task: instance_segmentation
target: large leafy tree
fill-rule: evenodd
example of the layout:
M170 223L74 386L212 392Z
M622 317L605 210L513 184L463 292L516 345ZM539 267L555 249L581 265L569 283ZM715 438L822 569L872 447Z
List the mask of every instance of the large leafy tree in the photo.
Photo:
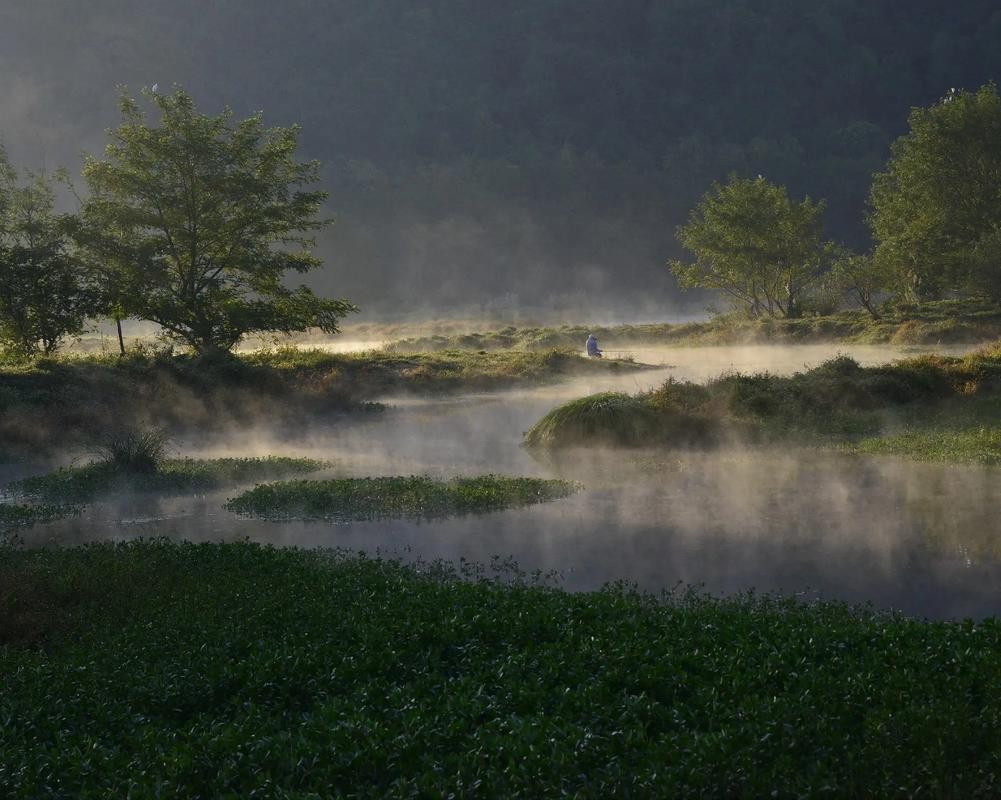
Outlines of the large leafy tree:
M688 222L677 230L678 239L695 257L694 262L672 261L669 265L683 287L719 290L736 304L754 315L798 316L807 292L830 264L835 248L822 239L823 202L816 203L807 198L798 204L792 201L784 187L773 184L761 177L746 180L732 175L727 185L714 184L691 213Z
M0 343L7 351L23 357L55 351L66 338L76 336L83 332L88 318L95 310L95 293L74 253L68 233L70 217L56 213L52 179L43 175L29 176L23 183L0 150Z
M311 188L317 180L318 163L296 161L297 127L264 128L260 113L236 122L228 110L217 116L199 114L189 94L178 88L171 94L144 93L160 114L159 125L151 125L138 101L123 93L120 99L122 123L113 131L103 159L87 158L83 173L91 194L83 205L81 233L95 263L103 264L107 286L115 287L109 305L126 314L158 323L168 335L200 352L230 349L245 336L260 331L289 333L315 327L327 332L337 332L339 319L356 308L347 300L319 298L306 287L290 288L283 281L288 272L304 273L322 265L312 252L311 233L328 223L318 216L327 194Z
M909 117L910 132L895 141L886 170L876 175L872 186L870 223L877 245L874 256L885 268L897 272L899 284L921 299L932 299L952 290L986 292L1001 301L1001 99L993 83L974 91L951 91L943 100L929 108L914 108Z

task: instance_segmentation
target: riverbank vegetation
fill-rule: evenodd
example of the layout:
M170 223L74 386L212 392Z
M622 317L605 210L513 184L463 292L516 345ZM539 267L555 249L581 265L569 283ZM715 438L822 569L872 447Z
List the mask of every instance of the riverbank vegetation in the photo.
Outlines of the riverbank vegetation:
M618 587L574 595L508 574L465 573L360 557L236 544L172 544L150 541L56 550L5 550L0 565L0 697L0 788L11 797L128 795L247 796L263 790L387 797L484 791L507 796L745 795L894 794L969 797L996 794L1001 748L1001 629L995 621L951 623L918 621L827 602L804 603L770 596L710 597L680 590L658 599Z
M43 475L27 477L11 484L5 489L15 495L49 501L83 502L122 492L157 493L185 493L210 491L227 486L317 472L327 466L326 462L305 458L269 456L255 458L181 459L163 458L147 469L127 468L108 460L98 461L81 466L65 467Z
M35 524L49 522L79 513L81 509L78 505L59 503L0 503L0 536L15 533L19 529L28 527Z
M733 439L747 443L759 440L829 443L852 441L912 426L932 430L946 428L954 432L966 427L996 426L997 413L1001 410L1001 348L992 346L963 357L924 356L866 368L844 355L807 371L788 376L729 374L701 384L670 380L658 389L635 396L620 394L599 394L573 401L551 411L526 433L525 442L528 446L557 447L594 443L623 445L710 446Z
M647 347L755 344L807 344L831 342L906 345L985 343L1001 339L1001 308L985 301L945 300L883 306L879 320L864 311L844 311L822 315L808 315L797 318L752 317L738 313L720 314L706 320L681 323L504 327L489 331L411 336L387 343L385 348L389 353L435 352L454 349L495 351L509 349L530 351L558 347L583 351L583 343L589 333L594 333L603 349L628 352L632 348Z
M274 518L328 519L338 521L396 518L428 519L459 514L480 513L556 500L577 492L580 487L569 481L492 475L442 480L423 476L284 481L259 485L228 501L225 507L232 511Z
M492 391L557 381L573 376L642 368L627 361L587 359L578 354L559 350L498 353L445 352L432 354L360 353L345 354L284 348L238 356L174 354L168 351L132 351L125 358L113 356L60 357L0 364L0 448L13 458L19 454L35 456L57 449L91 447L126 428L162 428L173 434L209 430L219 433L263 423L273 426L298 426L307 417L351 412L364 413L378 409L371 401L393 395Z

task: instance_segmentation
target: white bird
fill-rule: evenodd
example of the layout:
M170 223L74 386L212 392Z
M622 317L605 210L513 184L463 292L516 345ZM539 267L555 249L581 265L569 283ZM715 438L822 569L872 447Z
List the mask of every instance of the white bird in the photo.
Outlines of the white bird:
M156 93L158 88L158 84L156 83L154 83L151 88L152 93Z

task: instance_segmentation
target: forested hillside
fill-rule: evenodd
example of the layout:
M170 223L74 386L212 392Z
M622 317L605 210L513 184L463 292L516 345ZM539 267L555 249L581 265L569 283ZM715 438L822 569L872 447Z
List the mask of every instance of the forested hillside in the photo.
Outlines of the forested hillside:
M510 0L503 2L444 0L290 0L280 3L233 0L88 0L12 0L0 6L0 136L16 162L78 171L80 150L98 151L116 118L114 85L183 84L207 111L229 103L239 115L262 107L270 124L302 123L303 153L322 161L336 224L320 249L333 268L317 284L371 308L403 300L415 306L483 302L514 292L523 304L576 301L575 293L613 307L635 297L666 308L677 289L664 263L679 252L673 231L709 184L733 171L786 184L794 195L828 199L828 234L860 248L868 245L863 213L872 173L884 165L890 141L905 131L908 108L933 102L951 87L973 88L1001 75L1001 8L992 0L898 2L894 0Z

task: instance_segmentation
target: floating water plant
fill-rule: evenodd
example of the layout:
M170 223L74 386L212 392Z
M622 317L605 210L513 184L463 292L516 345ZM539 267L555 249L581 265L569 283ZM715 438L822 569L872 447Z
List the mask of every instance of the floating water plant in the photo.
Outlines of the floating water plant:
M229 501L226 506L229 510L271 517L328 518L342 521L381 518L428 518L456 514L485 512L549 501L568 496L580 488L577 484L561 480L486 475L439 480L423 476L360 478L325 480L297 480L260 485Z

